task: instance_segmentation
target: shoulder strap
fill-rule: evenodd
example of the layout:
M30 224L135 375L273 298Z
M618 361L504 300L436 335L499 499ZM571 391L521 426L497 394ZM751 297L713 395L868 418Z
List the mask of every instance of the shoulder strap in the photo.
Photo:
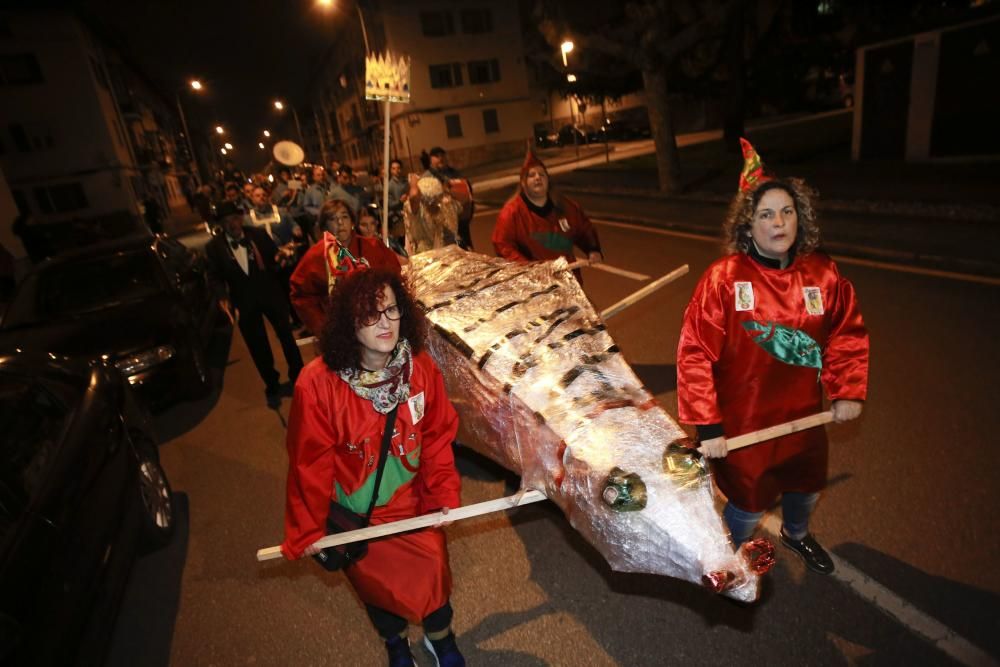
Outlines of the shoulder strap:
M364 526L368 525L375 506L384 469L388 456L388 452L394 429L398 407L398 402L387 415L381 444L380 459L376 475L371 501L365 517Z

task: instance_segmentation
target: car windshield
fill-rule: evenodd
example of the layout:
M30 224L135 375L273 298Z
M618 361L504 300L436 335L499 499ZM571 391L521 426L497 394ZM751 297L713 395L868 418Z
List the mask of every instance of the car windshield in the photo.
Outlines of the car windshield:
M69 318L146 298L163 290L163 279L156 259L148 252L141 250L116 254L109 257L89 258L53 265L29 276L20 287L6 314L3 325L5 329Z

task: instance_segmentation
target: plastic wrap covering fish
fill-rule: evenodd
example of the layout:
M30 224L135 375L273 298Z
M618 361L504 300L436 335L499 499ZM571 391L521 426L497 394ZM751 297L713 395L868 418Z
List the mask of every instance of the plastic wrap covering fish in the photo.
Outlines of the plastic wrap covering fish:
M521 475L523 486L540 490L560 507L574 528L599 550L614 570L667 575L695 582L739 600L756 600L760 570L747 554L735 554L714 500L711 480L700 462L667 456L667 446L686 435L640 383L564 261L518 264L449 247L415 255L408 270L414 290L432 325L429 348L445 376L449 395L460 414L463 442Z

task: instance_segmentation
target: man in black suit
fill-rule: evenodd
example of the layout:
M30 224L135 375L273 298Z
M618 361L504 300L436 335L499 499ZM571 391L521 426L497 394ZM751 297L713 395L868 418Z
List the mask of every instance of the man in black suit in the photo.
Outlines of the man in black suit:
M228 287L228 297L220 300L224 309L231 313L231 305L236 308L238 325L258 372L265 383L268 407L280 406L281 386L263 319L267 318L280 341L288 368L289 379L292 385L304 365L291 329L288 302L277 276L277 248L264 229L244 225L244 214L234 203L227 201L217 205L217 218L224 232L212 238L205 249L212 273Z

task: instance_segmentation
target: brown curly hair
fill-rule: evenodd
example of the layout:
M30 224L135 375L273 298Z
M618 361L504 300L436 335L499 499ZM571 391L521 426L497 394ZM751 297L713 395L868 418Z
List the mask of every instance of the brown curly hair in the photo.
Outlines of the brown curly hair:
M402 278L392 271L381 269L367 269L355 271L338 281L329 299L326 313L327 317L320 339L319 347L324 361L329 368L335 371L360 368L361 344L357 337L357 330L363 326L362 322L377 313L379 299L385 286L392 289L401 312L399 338L407 338L414 355L424 350L427 326L423 312L416 304Z
M750 244L750 231L754 213L763 195L772 189L780 189L786 192L793 200L796 210L798 226L794 247L794 255L804 255L816 250L820 242L820 232L816 219L814 203L818 198L818 193L801 179L795 178L767 180L751 192L739 192L731 203L723 227L723 238L725 250L730 253L742 252L747 254Z

